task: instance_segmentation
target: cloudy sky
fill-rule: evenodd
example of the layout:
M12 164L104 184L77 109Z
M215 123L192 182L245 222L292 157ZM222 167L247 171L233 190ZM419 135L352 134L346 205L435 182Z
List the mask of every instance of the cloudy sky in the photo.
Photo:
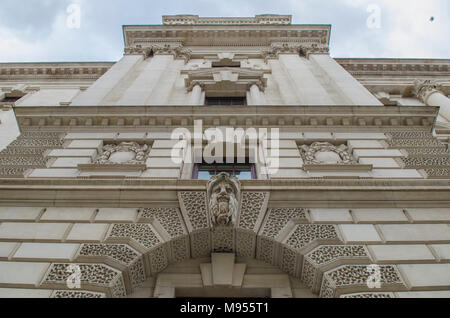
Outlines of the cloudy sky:
M369 57L380 58L387 57L410 58L450 58L450 42L448 36L450 29L450 0L269 0L127 0L1 0L0 9L0 62L115 61L122 57L123 47L122 24L161 24L161 15L184 14L193 14L206 17L223 16L238 17L269 13L292 15L294 24L332 24L331 53L332 57ZM72 11L72 4L78 4L80 9L79 29L77 27L76 12Z

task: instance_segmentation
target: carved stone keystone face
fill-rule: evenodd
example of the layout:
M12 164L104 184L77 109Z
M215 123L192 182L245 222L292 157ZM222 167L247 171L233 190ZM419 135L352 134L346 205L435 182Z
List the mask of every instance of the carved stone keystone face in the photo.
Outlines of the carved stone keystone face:
M221 173L216 176L212 177L208 183L207 190L207 196L210 219L213 227L224 227L233 226L236 221L238 210L238 199L240 195L240 183L237 178L226 173Z
M356 164L357 162L347 150L347 146L345 145L336 146L330 143L326 142L315 142L310 146L304 145L300 147L305 164Z
M119 144L109 144L104 146L102 154L96 159L95 164L144 164L148 157L148 153L151 148L147 145L142 145L142 146L135 142L123 142Z

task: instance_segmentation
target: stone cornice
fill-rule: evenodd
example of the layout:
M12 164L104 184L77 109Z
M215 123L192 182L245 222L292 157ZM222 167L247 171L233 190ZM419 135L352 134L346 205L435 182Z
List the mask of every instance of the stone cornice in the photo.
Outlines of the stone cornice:
M450 76L450 59L366 59L336 58L335 60L351 74L358 77L365 76L375 76L392 75L405 77L408 76L426 75L435 76Z
M123 26L124 38L126 47L133 47L137 45L148 46L155 43L180 42L186 46L269 46L274 42L284 42L308 44L314 44L328 46L329 42L331 27L330 25L170 25L148 26Z
M195 120L203 120L204 126L215 126L226 125L242 127L301 127L357 127L372 128L420 127L432 130L438 111L438 107L354 106L264 106L224 107L204 106L122 106L80 107L70 106L68 107L15 107L16 116L21 129L32 130L49 128L56 129L86 129L90 128L103 129L114 127L123 128L152 127L188 127L193 126Z
M96 80L105 73L116 63L113 62L88 62L84 63L0 63L0 81L13 81L22 80L26 81L35 80L43 80L62 79L69 80L73 79L80 80Z
M292 15L284 15L266 14L264 15L257 15L253 17L200 17L197 15L179 15L163 16L163 24L166 25L251 25L249 24L258 25L264 24L279 25L290 25L292 21Z
M310 180L286 179L284 180L266 180L242 181L242 191L271 191L271 204L276 206L277 202L285 206L301 204L305 207L321 206L332 203L340 207L368 207L372 206L397 207L405 206L412 207L425 205L429 206L431 201L434 207L449 205L450 180L344 180ZM155 202L164 202L170 205L178 202L177 191L205 191L207 181L193 180L148 180L125 178L127 179L71 179L10 179L0 179L0 203L5 204L46 204L50 202L55 205L73 204L77 206L96 204L105 204L105 206L135 206Z

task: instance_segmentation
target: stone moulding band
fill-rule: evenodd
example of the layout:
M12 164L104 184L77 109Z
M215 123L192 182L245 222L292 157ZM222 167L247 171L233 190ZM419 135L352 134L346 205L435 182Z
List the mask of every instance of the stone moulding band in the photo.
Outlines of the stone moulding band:
M144 164L105 164L107 165L99 164L79 164L78 167L79 170L88 172L103 171L143 171L147 169L147 166Z
M220 119L222 125L267 126L308 126L343 127L347 128L355 126L368 128L372 127L377 128L381 126L396 127L406 126L411 128L416 126L427 127L431 130L438 114L439 108L435 107L359 106L255 106L235 107L229 106L227 114L221 114ZM194 120L203 120L206 126L218 126L213 123L218 117L218 107L190 106L166 106L162 107L154 106L113 106L79 107L14 107L20 127L66 127L117 127L158 126L192 126ZM371 120L359 120L362 118L371 118Z

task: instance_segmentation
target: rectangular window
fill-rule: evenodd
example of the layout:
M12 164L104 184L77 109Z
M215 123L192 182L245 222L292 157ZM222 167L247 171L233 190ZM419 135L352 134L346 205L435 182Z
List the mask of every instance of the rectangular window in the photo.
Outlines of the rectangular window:
M246 97L206 97L205 100L205 105L210 106L246 106L247 104Z
M195 164L193 174L193 179L204 180L209 180L213 176L217 175L222 172L225 172L235 176L240 180L257 180L256 172L254 164L244 163L236 163L232 164L220 163L207 164L206 162L201 164Z

